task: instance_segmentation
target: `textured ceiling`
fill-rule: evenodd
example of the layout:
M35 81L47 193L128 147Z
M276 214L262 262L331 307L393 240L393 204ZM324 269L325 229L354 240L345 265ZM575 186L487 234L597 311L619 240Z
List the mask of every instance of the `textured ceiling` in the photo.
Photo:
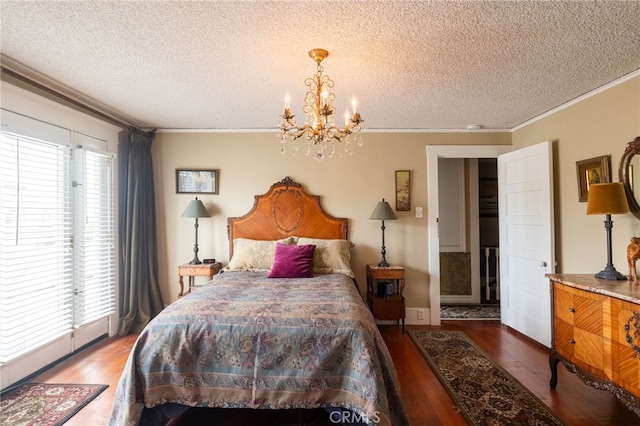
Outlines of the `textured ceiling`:
M640 69L640 1L343 1L339 2L261 1L0 1L1 49L5 65L12 61L72 89L138 126L166 129L275 129L285 94L290 93L292 112L301 117L306 78L315 74L315 64L306 53L316 47L328 49L331 55L323 62L325 72L334 80L338 118L356 96L368 129L463 129L470 124L480 124L489 129L510 129L564 103Z

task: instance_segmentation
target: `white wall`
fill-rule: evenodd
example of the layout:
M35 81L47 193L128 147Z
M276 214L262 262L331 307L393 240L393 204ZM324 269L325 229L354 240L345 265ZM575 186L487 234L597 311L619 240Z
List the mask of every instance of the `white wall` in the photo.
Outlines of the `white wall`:
M108 142L106 151L117 154L118 134L121 129L111 124L68 107L6 82L2 81L0 85L1 100L0 107L3 109L37 119L50 124L85 134ZM4 112L0 110L0 116Z

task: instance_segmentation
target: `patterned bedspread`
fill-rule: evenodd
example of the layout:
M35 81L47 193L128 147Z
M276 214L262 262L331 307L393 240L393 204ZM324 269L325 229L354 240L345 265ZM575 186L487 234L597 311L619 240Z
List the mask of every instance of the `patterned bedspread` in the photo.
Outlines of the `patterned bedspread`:
M168 403L196 406L234 408L268 408L272 409L341 407L351 410L370 424L389 425L408 424L401 403L397 376L388 351L370 313L350 278L339 274L330 274L301 279L267 279L267 273L251 272L225 272L206 285L170 305L143 330L131 352L117 388L110 420L111 425L137 425L142 406L153 407Z

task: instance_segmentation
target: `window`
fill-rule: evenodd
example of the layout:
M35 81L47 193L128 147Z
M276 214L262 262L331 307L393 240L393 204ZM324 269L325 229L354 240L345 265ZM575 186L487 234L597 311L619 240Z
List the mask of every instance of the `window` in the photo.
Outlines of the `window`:
M96 320L110 315L115 309L115 219L114 160L113 155L71 144L61 144L2 131L0 135L0 363L8 362L35 348L60 337ZM74 132L69 131L70 140L74 139ZM86 140L87 135L78 135Z
M77 171L77 177L73 184L75 197L74 232L74 326L80 326L114 312L114 297L115 269L114 265L115 233L113 158L104 154L78 149L74 153L74 164Z

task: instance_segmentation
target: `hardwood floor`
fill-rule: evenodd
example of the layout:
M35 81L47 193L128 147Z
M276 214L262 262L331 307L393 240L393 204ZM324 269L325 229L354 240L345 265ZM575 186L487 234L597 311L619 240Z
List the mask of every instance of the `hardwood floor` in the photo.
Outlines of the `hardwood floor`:
M549 350L495 321L444 321L441 327L428 327L407 326L407 329L437 329L462 330L510 373L542 400L566 425L623 425L640 424L640 418L629 410L607 391L600 391L584 384L561 365L558 370L559 381L556 391L549 388L549 371L548 358ZM381 331L394 360L401 383L405 409L413 425L465 425L466 423L408 335L403 335L398 326L380 326ZM109 384L109 388L67 422L64 426L98 426L106 424L118 380L136 335L117 337L104 340L56 366L35 378L33 382L66 383L97 383ZM189 420L188 425L201 424ZM204 424L212 424L210 419Z

